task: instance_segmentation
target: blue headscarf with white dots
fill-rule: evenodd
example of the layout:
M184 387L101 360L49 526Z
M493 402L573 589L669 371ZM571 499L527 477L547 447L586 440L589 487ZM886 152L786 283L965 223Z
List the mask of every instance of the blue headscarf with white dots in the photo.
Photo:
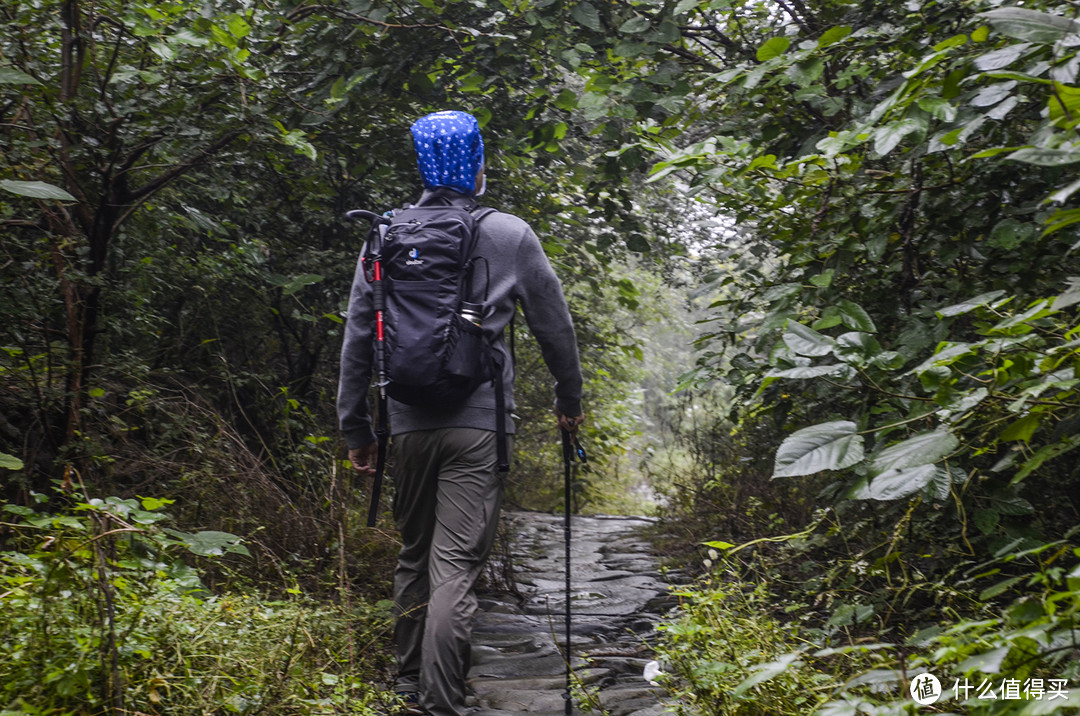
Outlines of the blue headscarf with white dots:
M411 128L419 168L425 187L429 189L447 187L464 194L471 195L476 191L475 180L480 167L484 162L484 145L476 118L466 112L446 110L430 114L416 121Z

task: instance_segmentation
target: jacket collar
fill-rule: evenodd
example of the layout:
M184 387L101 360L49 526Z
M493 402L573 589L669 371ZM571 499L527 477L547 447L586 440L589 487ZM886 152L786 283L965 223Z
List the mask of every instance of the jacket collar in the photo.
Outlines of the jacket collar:
M459 206L467 206L471 204L475 205L476 201L474 197L456 191L445 187L440 187L435 189L425 189L416 203L417 206L422 206L427 204L437 202L440 197L452 205Z

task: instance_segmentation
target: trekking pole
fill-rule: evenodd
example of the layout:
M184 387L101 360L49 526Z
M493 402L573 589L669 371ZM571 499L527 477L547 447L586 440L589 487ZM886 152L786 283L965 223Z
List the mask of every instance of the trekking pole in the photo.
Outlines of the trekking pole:
M386 299L382 271L382 240L391 219L365 210L353 210L346 213L347 218L357 220L367 220L371 222L364 259L365 263L371 262L372 274L368 281L372 284L372 302L375 313L375 348L374 355L378 394L378 413L375 431L377 442L377 456L367 521L367 527L375 527L385 467L389 432L388 424L386 387L385 324Z
M587 462L586 454L578 441L569 431L562 429L562 439L564 470L564 535L565 557L565 642L566 680L564 697L566 716L570 716L572 712L571 679L572 672L571 665L571 516L572 464L575 454L582 463Z

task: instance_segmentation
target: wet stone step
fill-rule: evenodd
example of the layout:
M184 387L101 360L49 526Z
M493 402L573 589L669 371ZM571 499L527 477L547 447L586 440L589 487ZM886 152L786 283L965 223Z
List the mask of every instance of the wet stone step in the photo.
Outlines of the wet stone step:
M646 517L574 516L572 523L571 574L571 662L574 675L574 698L593 712L617 716L658 716L665 711L664 692L642 678L644 667L652 659L651 644L659 618L677 603L670 598L668 585L661 576L650 544L640 536L640 530L651 523ZM565 590L563 516L509 511L503 516L513 540L510 549L516 594L481 594L473 632L473 653L469 681L474 716L502 716L527 713L539 716L564 716L566 703ZM574 703L574 713L581 713L580 703Z

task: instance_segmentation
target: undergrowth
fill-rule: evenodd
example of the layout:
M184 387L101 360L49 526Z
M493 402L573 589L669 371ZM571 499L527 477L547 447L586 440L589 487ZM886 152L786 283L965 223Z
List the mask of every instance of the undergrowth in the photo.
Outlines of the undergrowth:
M213 594L204 585L198 565L226 569L231 561L248 559L241 539L221 531L184 532L170 528L166 499L89 499L62 495L51 502L37 494L37 508L3 505L0 550L0 714L212 714L374 714L381 698L375 687L382 657L376 647L389 621L388 603L370 604L346 595L337 603L313 600L295 586L283 591L283 599L261 596L251 589ZM45 504L65 504L46 511Z
M668 667L663 682L674 695L677 713L738 716L815 714L841 716L930 713L1025 716L1080 712L1080 689L1074 687L1080 677L1080 550L1073 531L1068 538L1033 546L1007 545L988 561L966 563L956 570L956 585L940 584L936 617L916 623L883 620L865 581L857 590L850 581L827 584L809 580L801 591L779 578L775 565L804 552L812 537L806 532L793 536L781 548L759 553L760 543L740 546L711 541L703 575L692 585L675 591L682 603L678 616L664 624L658 653ZM927 673L938 679L937 698L930 703L916 703L915 695L929 699L923 679ZM934 583L920 585L911 593L934 591ZM841 566L850 572L859 568L849 561ZM961 612L960 605L981 605Z

